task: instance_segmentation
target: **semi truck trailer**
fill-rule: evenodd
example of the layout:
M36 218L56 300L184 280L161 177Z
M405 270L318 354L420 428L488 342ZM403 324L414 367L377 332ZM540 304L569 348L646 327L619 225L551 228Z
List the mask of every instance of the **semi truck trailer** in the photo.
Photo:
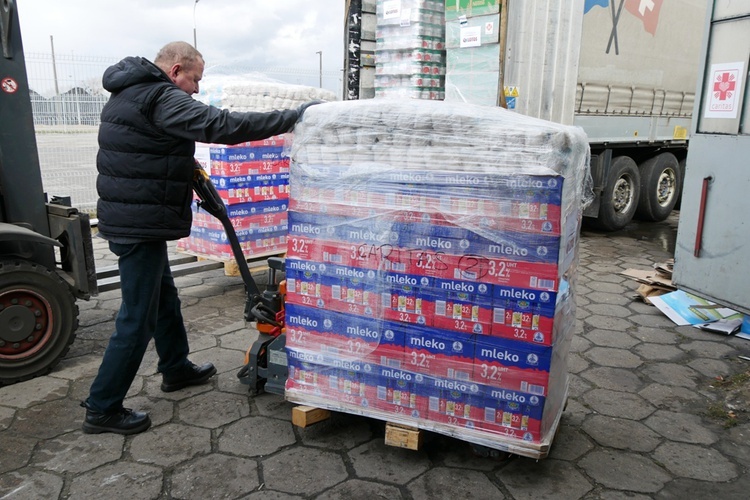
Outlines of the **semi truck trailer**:
M582 127L589 137L595 198L584 213L591 225L609 231L622 229L634 218L656 222L666 219L679 202L688 146L707 0L461 0L445 0L446 67L445 100L462 100L476 104L502 106L530 116ZM374 98L378 48L384 34L378 31L378 9L395 6L393 0L351 0L347 2L344 67L347 78L343 99ZM478 40L464 34L478 34Z

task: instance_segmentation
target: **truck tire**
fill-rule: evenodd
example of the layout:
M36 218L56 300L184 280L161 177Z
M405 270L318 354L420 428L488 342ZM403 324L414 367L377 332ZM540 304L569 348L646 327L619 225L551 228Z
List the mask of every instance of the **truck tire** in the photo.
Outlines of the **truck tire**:
M668 217L677 203L682 179L679 163L676 157L670 153L662 153L643 162L640 166L641 181L640 186L640 197L636 213L637 218L648 221L663 221Z
M10 384L48 373L68 351L74 339L78 323L78 308L67 284L57 273L41 265L21 260L0 260L0 385Z
M641 182L638 168L634 160L626 156L614 157L611 163L607 183L601 195L601 202L598 217L592 222L594 227L607 231L615 231L624 228L632 219L638 206L639 196L639 189Z

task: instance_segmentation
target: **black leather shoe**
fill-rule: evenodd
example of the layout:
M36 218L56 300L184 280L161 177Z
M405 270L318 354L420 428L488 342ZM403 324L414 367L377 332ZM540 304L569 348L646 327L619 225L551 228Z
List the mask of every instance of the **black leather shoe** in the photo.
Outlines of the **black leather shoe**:
M103 413L92 410L85 403L80 403L86 410L85 420L82 425L83 432L87 434L113 433L125 435L137 434L146 430L151 426L151 421L149 415L143 412L139 412L126 408L121 408L112 412Z
M200 385L208 381L210 377L218 372L212 363L206 363L200 366L200 367L189 361L184 367L168 374L163 374L163 381L160 388L164 392L171 392L179 390L189 386Z

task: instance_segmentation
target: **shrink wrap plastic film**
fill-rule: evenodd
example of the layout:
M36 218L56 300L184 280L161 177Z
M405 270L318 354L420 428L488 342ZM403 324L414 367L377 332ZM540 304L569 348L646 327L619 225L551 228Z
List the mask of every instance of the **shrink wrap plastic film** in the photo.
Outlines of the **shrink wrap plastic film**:
M335 94L329 90L299 85L294 85L274 80L257 73L242 73L241 67L234 68L230 67L211 68L204 77L200 84L200 91L196 99L206 104L212 105L222 109L241 112L256 111L262 112L276 110L294 109L303 103L313 100L321 100L332 101L336 100Z
M286 398L296 402L360 414L444 433L464 440L541 459L553 436L567 395L567 354L575 326L575 292L578 240L582 210L592 197L587 138L582 130L522 116L503 109L433 101L378 99L321 104L310 108L296 129L291 152L289 227L287 262L287 353L290 367Z

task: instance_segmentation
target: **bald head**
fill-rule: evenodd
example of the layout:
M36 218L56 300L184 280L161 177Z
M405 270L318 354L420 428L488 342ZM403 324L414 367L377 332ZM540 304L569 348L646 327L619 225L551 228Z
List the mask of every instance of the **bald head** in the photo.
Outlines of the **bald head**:
M202 55L191 45L185 42L177 41L165 45L158 53L154 62L161 70L165 72L176 85L189 94L199 93L199 82L202 78L204 67L204 61Z
M166 72L175 64L179 63L185 66L189 66L199 61L203 64L203 58L200 52L188 43L180 41L167 43L157 54L154 63Z

